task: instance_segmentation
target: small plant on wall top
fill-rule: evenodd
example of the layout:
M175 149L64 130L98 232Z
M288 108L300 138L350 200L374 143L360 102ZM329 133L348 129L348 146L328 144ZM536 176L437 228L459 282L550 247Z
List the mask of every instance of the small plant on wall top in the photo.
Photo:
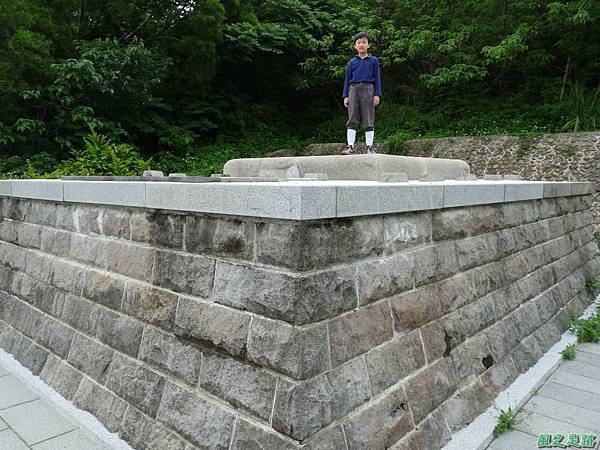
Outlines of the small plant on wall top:
M517 412L513 411L511 407L506 410L500 410L500 414L498 418L498 423L495 427L493 433L495 437L496 437L512 428L516 425L516 418Z
M561 350L561 352L563 359L568 360L574 360L576 356L576 346L573 344L568 344L562 352Z
M577 319L573 318L571 319L570 330L576 334L578 342L587 342L596 343L600 342L600 306L593 315L585 319Z

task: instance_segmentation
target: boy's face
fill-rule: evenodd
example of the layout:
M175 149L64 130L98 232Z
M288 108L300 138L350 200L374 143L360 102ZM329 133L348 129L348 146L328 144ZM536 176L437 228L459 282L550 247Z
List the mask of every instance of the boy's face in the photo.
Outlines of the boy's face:
M360 38L355 41L355 45L354 46L356 50L357 50L359 54L366 54L367 51L370 46L369 42L367 38Z

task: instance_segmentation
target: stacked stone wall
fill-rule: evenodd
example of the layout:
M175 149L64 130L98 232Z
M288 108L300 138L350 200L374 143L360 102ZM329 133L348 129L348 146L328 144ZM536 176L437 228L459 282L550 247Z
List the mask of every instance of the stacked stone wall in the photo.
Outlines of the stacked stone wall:
M437 449L491 404L496 395L535 362L567 329L570 313L579 314L592 301L585 288L586 277L600 268L592 223L590 194L519 202L343 219L296 221L223 216L9 198L2 198L0 232L0 346L75 405L97 416L111 432L117 432L136 449L207 449Z

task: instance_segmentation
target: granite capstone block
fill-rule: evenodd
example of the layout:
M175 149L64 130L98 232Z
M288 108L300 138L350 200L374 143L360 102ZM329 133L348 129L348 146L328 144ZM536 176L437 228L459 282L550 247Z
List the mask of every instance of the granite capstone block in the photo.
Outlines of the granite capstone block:
M539 199L544 197L544 183L540 182L519 182L515 181L505 186L505 195L504 202L511 202L527 200Z
M544 182L544 189L543 194L544 198L553 197L564 197L572 195L572 184L568 182Z
M12 195L12 181L10 180L0 180L0 195L2 196L11 197Z
M444 184L443 199L443 207L448 208L471 205L480 205L485 204L500 203L504 202L505 183L498 183L478 181L470 182L451 182L449 181Z
M11 195L14 197L28 198L48 200L62 201L64 200L63 191L63 182L59 180L11 180L12 191Z
M144 207L146 204L146 191L143 183L135 182L120 182L104 181L100 182L88 181L64 181L64 201L78 203L88 203L110 205L118 205Z
M443 208L443 200L444 188L442 184L438 183L429 183L421 182L419 183L390 183L378 186L377 191L379 206L379 214L385 214L397 212L436 209Z

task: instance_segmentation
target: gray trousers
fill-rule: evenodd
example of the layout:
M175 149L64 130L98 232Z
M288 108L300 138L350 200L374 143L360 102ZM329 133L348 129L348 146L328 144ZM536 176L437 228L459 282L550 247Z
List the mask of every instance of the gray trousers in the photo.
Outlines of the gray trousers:
M375 108L373 103L374 87L372 83L361 83L359 84L352 84L349 88L349 104L348 109L349 119L346 126L349 129L357 130L361 121L365 131L374 131L374 118Z

